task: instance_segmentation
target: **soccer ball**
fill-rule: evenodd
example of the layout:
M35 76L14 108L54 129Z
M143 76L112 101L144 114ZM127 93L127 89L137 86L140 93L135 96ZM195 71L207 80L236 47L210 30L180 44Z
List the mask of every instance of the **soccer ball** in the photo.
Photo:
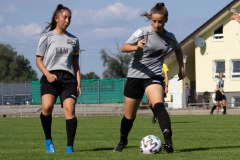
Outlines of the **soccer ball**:
M141 140L140 145L140 151L144 154L151 154L160 153L162 148L162 143L160 139L161 138L156 137L158 136L151 135L149 135L145 137Z

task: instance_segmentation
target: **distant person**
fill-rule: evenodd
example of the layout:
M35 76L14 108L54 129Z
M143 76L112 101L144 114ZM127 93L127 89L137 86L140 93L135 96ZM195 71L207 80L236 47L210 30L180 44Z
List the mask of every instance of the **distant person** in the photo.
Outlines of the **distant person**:
M163 101L165 102L164 98L166 98L166 94L168 93L169 81L168 73L169 69L167 65L164 63L163 64L162 70L164 74L164 79L163 83L164 93L163 92L164 96ZM149 103L150 109L152 110L153 114L152 123L155 124L157 120L157 118L156 114L155 114L151 103Z
M217 107L216 104L216 99L215 101L216 95L216 91L215 89L212 95L212 99L214 106L213 106L211 111L210 114L212 115L214 111Z
M222 101L223 109L223 110L222 114L226 114L226 99L224 91L224 80L222 79L223 75L223 72L220 72L219 74L219 78L217 79L216 86L216 99L215 97L216 102L216 106L219 106L220 105L220 101Z
M61 102L66 121L67 142L66 153L74 153L73 145L77 127L77 120L75 114L75 105L77 98L77 96L81 95L81 82L80 78L79 57L79 42L77 38L68 32L66 30L70 24L71 20L71 13L70 9L60 4L59 4L54 12L52 16L51 22L45 29L38 45L36 57L36 63L38 67L43 74L40 81L41 85L42 113L41 111L40 117L45 136L45 141L46 149L47 153L55 153L56 151L53 142L51 132L52 117L52 113L56 100L59 95Z
M120 141L116 146L113 151L117 152L121 152L128 143L128 135L132 128L140 102L145 92L147 96L153 107L154 112L158 119L159 126L163 135L165 141L162 147L169 153L173 153L172 133L170 117L164 106L163 101L163 75L162 68L165 54L168 53L169 49L172 48L176 54L177 60L179 67L179 73L178 71L179 80L182 80L185 76L184 68L183 63L183 56L181 48L174 35L163 28L165 24L168 20L168 12L164 4L165 3L158 3L152 8L150 13L145 12L140 16L144 16L151 21L151 25L141 28L134 32L132 35L122 47L121 50L123 52L134 52L134 56L131 61L129 65L127 77L127 81L125 85L124 92L124 115L121 121L120 130Z
M212 95L212 99L214 106L213 106L211 111L210 114L212 115L213 114L215 109L217 109L216 112L216 114L219 114L219 107L221 106L222 109L222 102L220 106L216 106L216 99L215 101L216 95L216 91L215 89Z
M184 107L188 106L188 105L190 101L190 95L191 97L190 93L190 89L188 85L188 83L186 83L185 86L185 100L186 104L185 102L186 106Z

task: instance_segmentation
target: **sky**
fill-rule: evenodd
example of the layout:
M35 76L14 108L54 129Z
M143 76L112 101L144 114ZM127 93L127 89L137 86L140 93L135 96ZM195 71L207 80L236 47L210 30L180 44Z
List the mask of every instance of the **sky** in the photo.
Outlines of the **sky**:
M144 12L149 12L154 5L159 2L164 2L169 14L168 21L165 26L165 29L173 33L178 41L180 42L194 31L228 4L232 1L230 0L211 0L211 4L208 0L183 0L185 1L172 0L163 1L151 0L69 0L0 0L0 43L11 45L17 53L22 55L29 60L32 67L38 74L38 79L43 75L36 66L35 61L37 46L42 32L50 20L55 9L58 4L62 4L67 7L72 11L72 19L67 31L78 37L81 51L82 50L79 61L81 69L81 73L85 74L90 72L94 72L102 78L102 74L105 69L100 58L100 50L108 48L114 53L118 53L116 42L121 46L137 29L145 26L150 25L150 21L146 21L146 17L141 17L140 14Z

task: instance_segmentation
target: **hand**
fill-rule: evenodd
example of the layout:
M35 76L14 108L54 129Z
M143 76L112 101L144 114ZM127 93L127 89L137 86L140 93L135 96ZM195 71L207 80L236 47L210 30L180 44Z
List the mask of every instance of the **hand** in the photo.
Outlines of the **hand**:
M225 95L224 91L223 93L222 91L222 95Z
M238 13L234 13L231 17L230 19L233 20L235 20L240 23L240 17Z
M49 83L50 82L51 83L57 80L57 76L53 74L48 74L50 75L46 76Z
M168 91L168 87L165 87L165 92L167 95Z
M186 77L184 69L184 67L183 67L179 69L178 77L179 77L178 81L184 79Z
M78 96L77 94L78 97L81 96L82 93L81 88L80 86L77 86L77 90Z
M238 13L234 13L231 17L230 19L233 20L237 19L239 17Z
M138 49L140 48L143 49L146 48L144 46L146 43L146 39L140 39L142 40L138 41L138 45L137 43Z

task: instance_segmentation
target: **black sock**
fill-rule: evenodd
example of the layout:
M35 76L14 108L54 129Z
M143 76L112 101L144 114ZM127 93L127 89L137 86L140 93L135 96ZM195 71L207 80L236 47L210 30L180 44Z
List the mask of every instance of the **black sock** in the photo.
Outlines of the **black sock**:
M152 111L154 117L156 117L156 116L153 109L152 105L150 104L149 106Z
M171 123L169 115L166 110L163 103L157 103L155 104L153 109L158 119L158 122L161 129L166 143L172 143L172 138L171 138L172 136Z
M133 123L135 119L136 118L132 119L128 119L124 116L122 119L121 124L120 132L121 134L121 138L120 136L121 141L127 141L127 138L130 131L132 129Z
M226 114L226 106L223 106L223 114Z
M67 140L67 146L73 146L75 136L77 127L77 124L78 122L76 118L72 118L74 119L70 119L66 120L66 124Z
M52 115L50 115L46 116L41 113L40 116L41 123L44 131L46 141L48 139L52 139L51 134L51 129L52 119Z
M211 113L213 113L213 112L216 108L216 106L215 104L212 108Z

